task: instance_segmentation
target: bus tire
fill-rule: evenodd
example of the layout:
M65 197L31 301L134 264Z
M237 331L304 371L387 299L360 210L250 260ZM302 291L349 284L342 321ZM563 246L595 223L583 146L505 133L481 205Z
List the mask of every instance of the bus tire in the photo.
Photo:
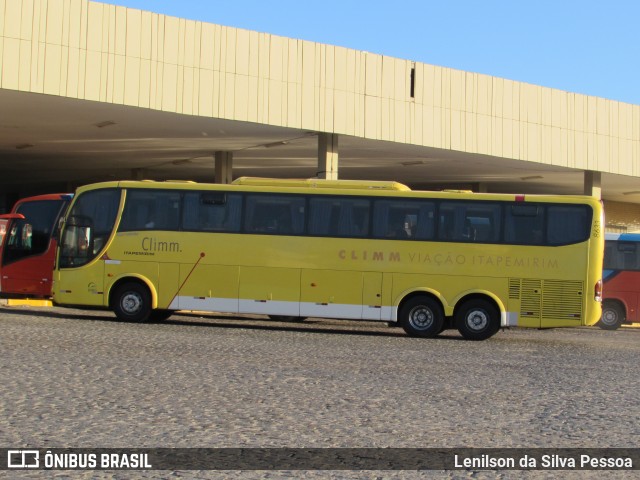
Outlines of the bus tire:
M618 302L604 301L602 311L602 316L598 324L601 329L608 330L617 330L625 320L625 314L624 309Z
M399 321L400 325L408 335L416 337L431 338L436 336L442 331L444 322L444 315L442 307L439 302L431 297L425 296L419 296L408 299L401 307L399 313Z
M151 296L147 287L135 282L129 282L119 286L114 293L113 300L113 310L119 320L133 322L145 322L149 320L152 312L151 305Z
M468 340L484 340L489 338L498 332L500 328L500 315L499 311L492 302L482 299L475 298L465 301L460 307L456 309L455 318L455 323L456 327L462 336Z

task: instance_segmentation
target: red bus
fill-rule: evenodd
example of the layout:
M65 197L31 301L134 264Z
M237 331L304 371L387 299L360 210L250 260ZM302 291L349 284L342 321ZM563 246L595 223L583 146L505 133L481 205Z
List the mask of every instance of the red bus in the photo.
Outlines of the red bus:
M640 234L605 234L605 249L603 275L604 284L603 289L603 314L598 324L602 329L614 330L625 324L640 322L638 311L640 294Z
M11 213L0 215L0 297L7 298L34 297L51 297L52 275L57 243L56 232L59 220L66 210L73 196L72 194L49 194L20 199L14 206Z

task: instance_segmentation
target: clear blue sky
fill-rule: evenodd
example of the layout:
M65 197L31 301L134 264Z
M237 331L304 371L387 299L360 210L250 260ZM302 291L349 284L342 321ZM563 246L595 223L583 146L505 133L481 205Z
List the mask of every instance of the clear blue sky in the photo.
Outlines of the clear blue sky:
M636 104L640 104L640 0L390 0L386 1L324 0L106 0L105 2L174 16L329 44L474 72Z

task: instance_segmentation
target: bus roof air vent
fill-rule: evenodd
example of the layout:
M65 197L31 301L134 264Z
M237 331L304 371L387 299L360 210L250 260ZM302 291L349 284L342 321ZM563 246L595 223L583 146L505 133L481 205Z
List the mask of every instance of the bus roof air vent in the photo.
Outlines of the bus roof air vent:
M383 190L410 191L410 188L403 184L392 181L341 180L309 179L279 179L252 177L240 177L233 181L234 185L273 187L310 188L343 189L368 190Z

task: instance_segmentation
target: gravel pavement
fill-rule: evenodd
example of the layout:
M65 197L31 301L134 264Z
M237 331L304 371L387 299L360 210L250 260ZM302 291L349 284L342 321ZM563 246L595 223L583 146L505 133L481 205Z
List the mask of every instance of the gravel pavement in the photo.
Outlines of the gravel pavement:
M408 338L401 329L375 323L312 319L301 323L275 322L265 317L181 314L156 324L121 323L109 312L69 309L0 306L1 349L0 446L13 448L260 447L450 447L507 448L639 447L640 431L640 390L639 385L640 329L625 328L612 332L591 328L544 330L514 329L502 331L486 342L465 341L453 330L431 340ZM640 478L639 472L537 471L264 472L166 471L127 472L22 472L20 478L345 478L599 478ZM13 472L0 472L6 478L17 478Z

